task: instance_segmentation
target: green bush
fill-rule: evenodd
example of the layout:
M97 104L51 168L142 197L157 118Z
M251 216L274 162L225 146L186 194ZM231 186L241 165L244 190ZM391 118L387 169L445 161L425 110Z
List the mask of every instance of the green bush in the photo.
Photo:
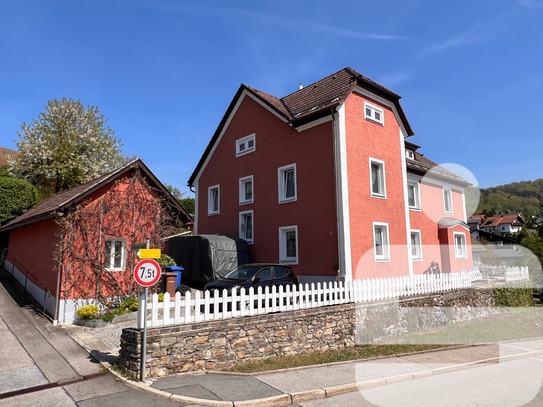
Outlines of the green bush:
M507 307L528 307L534 305L533 296L533 288L525 282L511 282L499 286L493 287L493 294L496 306Z
M123 313L128 313L133 312L138 310L138 298L136 297L128 297L122 301L119 306L119 309L123 310Z
M164 254L161 254L161 256L157 261L161 268L162 272L165 272L165 268L168 266L175 266L176 264L175 260L169 256Z
M99 307L96 305L87 305L81 307L77 309L75 313L77 317L84 320L88 320L97 319L99 315L100 311Z

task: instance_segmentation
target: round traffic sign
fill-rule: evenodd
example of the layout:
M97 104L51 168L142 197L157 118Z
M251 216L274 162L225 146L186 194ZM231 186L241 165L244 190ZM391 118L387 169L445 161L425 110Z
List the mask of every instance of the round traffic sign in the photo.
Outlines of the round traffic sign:
M157 283L160 278L161 274L161 269L159 264L155 260L151 259L145 259L138 262L134 268L134 273L133 271L135 281L140 285L146 287L152 286Z

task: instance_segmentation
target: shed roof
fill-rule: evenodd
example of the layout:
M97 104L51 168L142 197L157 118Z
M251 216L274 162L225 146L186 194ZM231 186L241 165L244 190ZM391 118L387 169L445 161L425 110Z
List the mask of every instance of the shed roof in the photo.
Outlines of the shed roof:
M139 159L135 159L124 166L101 176L89 182L56 194L38 204L23 214L4 225L0 230L2 232L14 229L46 219L55 217L58 212L62 212L85 199L89 195L103 186L117 179L133 169L139 168L144 174L167 198L176 210L178 210L185 223L192 220L190 215L155 176L143 162Z

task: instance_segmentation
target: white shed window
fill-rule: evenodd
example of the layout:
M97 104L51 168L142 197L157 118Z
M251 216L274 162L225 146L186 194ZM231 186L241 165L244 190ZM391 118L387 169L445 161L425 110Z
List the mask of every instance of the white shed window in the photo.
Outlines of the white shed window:
M108 238L105 242L105 246L104 265L105 269L112 271L124 271L126 266L126 239L112 238Z

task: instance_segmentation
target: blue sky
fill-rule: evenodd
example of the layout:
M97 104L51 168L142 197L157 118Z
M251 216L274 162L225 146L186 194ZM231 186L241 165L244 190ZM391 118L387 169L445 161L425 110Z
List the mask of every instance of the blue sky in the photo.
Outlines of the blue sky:
M123 153L140 157L164 183L175 186L190 196L186 183L241 82L280 97L295 91L300 83L307 85L348 65L402 96L402 105L416 134L408 140L421 146L421 152L437 163L455 163L470 169L482 187L543 177L541 125L543 84L543 0L340 0L187 1L179 0L5 0L0 2L0 146L14 149L23 122L30 123L44 108L48 100L65 97L81 100L84 105L98 106L124 145Z

